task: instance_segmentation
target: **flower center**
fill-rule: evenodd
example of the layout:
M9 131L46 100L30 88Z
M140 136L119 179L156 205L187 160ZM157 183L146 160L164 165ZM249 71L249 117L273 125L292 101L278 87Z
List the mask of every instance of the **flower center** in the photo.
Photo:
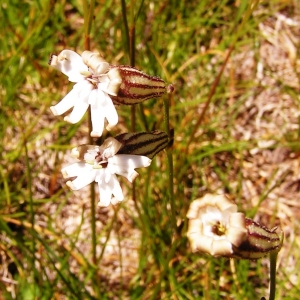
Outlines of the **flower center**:
M225 235L226 231L226 227L218 221L217 223L212 226L212 233L213 233L218 236L222 236Z
M100 164L102 168L106 168L108 164L108 162L106 158L104 157L103 156L103 152L102 154L99 150L95 156L95 161L99 166Z

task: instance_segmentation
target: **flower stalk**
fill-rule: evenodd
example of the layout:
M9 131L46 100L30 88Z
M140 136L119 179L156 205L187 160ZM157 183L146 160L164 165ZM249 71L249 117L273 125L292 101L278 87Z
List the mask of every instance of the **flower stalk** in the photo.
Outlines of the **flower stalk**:
M284 238L283 231L280 236L280 247L270 252L269 256L270 262L270 289L269 300L275 300L276 288L276 271L277 257L280 250L281 249Z
M171 211L171 219L174 230L176 227L176 211L175 207L174 188L174 184L173 179L174 175L173 170L173 159L172 150L170 146L166 151L167 157L167 162L168 182L168 200L170 201ZM168 135L169 140L169 144L172 141L173 137L171 137L169 117L170 116L169 112L170 108L169 100L165 97L163 101L164 107L164 119L166 131Z
M95 0L91 0L89 8L88 7L88 0L83 0L84 18L84 30L85 34L84 39L84 49L89 52L90 48L90 34L91 30L94 11ZM92 261L95 266L97 262L97 254L96 249L97 245L96 228L96 206L95 201L96 197L95 192L95 188L94 184L90 184L90 192L91 214L91 220L92 242ZM92 119L92 110L89 106L88 113L88 132L92 132L93 128ZM94 285L96 295L99 297L100 293L98 284ZM91 145L93 141L92 135L89 135L88 140ZM94 272L96 274L96 268Z

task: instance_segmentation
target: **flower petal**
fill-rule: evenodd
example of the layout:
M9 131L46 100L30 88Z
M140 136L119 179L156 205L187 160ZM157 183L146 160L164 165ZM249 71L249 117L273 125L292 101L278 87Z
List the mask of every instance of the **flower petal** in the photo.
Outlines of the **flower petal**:
M105 116L109 124L109 126L107 126L107 130L109 130L113 127L118 123L118 115L115 107L110 97L106 94L105 93L106 100L105 104L106 104L104 108L105 110Z
M74 124L80 121L83 116L88 108L89 104L88 103L89 96L91 93L93 89L93 85L87 82L81 83L82 87L82 88L80 92L79 97L76 101L74 105L74 109L70 115L65 117L64 120L70 123Z
M146 167L150 165L151 161L148 157L135 155L131 155L119 154L121 155L116 155L112 157L108 158L108 163L109 163L107 168L110 169L111 173L121 175L125 177L131 182L138 176L138 173L134 170L135 168Z
M132 169L144 167L148 167L151 163L152 160L145 156L134 155L124 154L118 154L108 159L108 162L116 165L121 166L125 168L132 168Z
M78 82L84 79L82 72L88 72L88 68L84 63L80 55L73 51L69 50L63 50L57 57L55 56L52 57L50 65L54 67L55 69L59 70L67 76L68 76L69 81L74 82Z
M89 168L84 168L80 174L76 179L71 182L72 181L68 181L67 184L72 190L78 190L86 186L94 181L97 174L98 170Z
M119 182L116 176L117 175L112 174L110 181L108 183L112 190L112 193L114 196L118 201L122 201L124 198L122 190Z
M106 175L104 171L101 174L101 180L99 177L98 186L99 186L100 202L97 204L100 206L107 206L111 203L112 195L114 195L117 201L122 201L124 198L121 187L115 175L112 174L109 181L105 184L105 179Z
M240 244L246 239L247 232L247 229L245 228L229 227L226 232L226 237L228 241L232 244L237 247L241 245Z
M100 82L98 86L101 90L108 94L113 96L117 96L118 92L122 82L122 78L121 77L118 69L116 68L112 69L107 73L108 74L102 76L99 78Z
M60 115L64 113L72 107L73 107L78 97L78 92L74 85L72 90L57 104L55 106L51 106L50 108L52 112L55 116Z
M104 121L105 119L103 109L101 105L97 100L97 91L93 89L90 96L89 101L91 108L92 133L91 131L90 135L93 137L101 137L103 132L104 126Z
M118 115L115 107L110 97L98 87L98 100L101 104L103 111L104 115L106 118L109 124L109 128L111 128L117 124L118 122Z
M86 169L88 168L88 165L83 162L78 162L65 167L61 170L62 173L64 178L66 178L78 176ZM92 166L89 168L92 169Z
M225 239L220 239L222 240L214 240L212 246L210 250L210 254L214 256L224 256L231 255L233 252L232 245L229 241Z
M191 234L189 235L190 241L194 241L192 243L192 249L193 251L197 251L197 250L202 252L209 253L211 254L213 241L213 238L205 236L201 236L196 234Z

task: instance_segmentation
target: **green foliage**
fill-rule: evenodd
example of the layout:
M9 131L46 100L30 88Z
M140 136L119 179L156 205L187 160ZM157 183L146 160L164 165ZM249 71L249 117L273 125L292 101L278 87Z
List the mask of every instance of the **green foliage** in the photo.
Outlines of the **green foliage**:
M136 67L152 75L157 75L175 86L175 92L163 98L170 103L170 126L176 132L172 149L158 155L148 170L139 170L140 175L135 184L136 202L130 201L131 187L123 180L123 185L128 187L128 199L116 208L97 208L95 216L97 257L93 257L91 232L85 229L91 218L91 209L85 194L71 193L66 187L60 173L67 151L75 145L87 141L87 118L75 125L66 124L60 117L52 117L49 107L61 99L72 88L66 78L46 65L51 53L58 53L65 48L81 52L84 48L84 10L81 1L62 1L42 0L37 1L12 1L0 3L0 98L0 135L2 142L0 146L0 223L1 275L9 273L10 282L0 281L0 298L11 299L241 299L258 299L268 293L268 269L264 261L232 261L191 253L186 236L187 224L186 215L190 202L208 192L222 191L228 193L248 216L262 216L258 213L272 190L284 181L284 173L273 185L273 180L279 172L279 167L263 185L257 180L261 193L256 206L243 196L242 192L250 150L257 146L257 137L244 139L232 134L237 123L243 128L247 100L268 87L255 80L256 68L250 68L248 76L239 73L240 64L234 62L235 55L253 53L255 65L260 59L259 44L265 40L259 29L259 24L277 13L293 11L297 1L261 1L253 13L246 18L257 1L242 1L199 1L126 1L129 29L135 26ZM103 0L95 3L91 35L91 49L100 51L108 62L115 64L130 64L121 5L121 1ZM163 99L146 101L136 109L136 131L165 129ZM287 246L289 256L295 260L294 268L281 270L278 279L278 299L299 299L299 257L294 257L295 241ZM279 137L266 134L266 139L275 141L274 149L284 147L299 155L299 130L295 129ZM228 51L232 45L234 47L231 64L218 84L202 121L196 125ZM118 107L121 124L110 135L131 130L130 107ZM298 88L277 80L276 86L298 104ZM172 155L174 166L174 196L168 190L168 163ZM73 200L78 215L72 215L75 224L69 232L65 217ZM121 252L128 239L137 266L126 264L131 250ZM275 210L271 214L269 227L275 226ZM299 223L293 222L295 232L299 232ZM110 245L112 236L118 241L117 245ZM114 247L118 249L118 255L112 254ZM133 24L131 14L136 15Z

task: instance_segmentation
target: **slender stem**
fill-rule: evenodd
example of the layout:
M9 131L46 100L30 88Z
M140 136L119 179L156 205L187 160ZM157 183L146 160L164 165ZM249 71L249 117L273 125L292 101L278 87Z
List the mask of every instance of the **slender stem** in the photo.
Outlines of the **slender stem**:
M270 291L269 300L275 300L276 286L276 266L278 251L274 251L270 253Z
M165 97L163 101L164 107L164 116L165 128L169 138L170 140L170 134L169 117L169 99L165 99Z
M130 64L133 68L135 65L135 24L133 24L135 23L131 24L129 35L130 41Z
M31 262L33 270L35 270L35 253L36 243L34 231L35 224L34 223L34 217L35 217L34 213L33 204L32 189L32 185L31 168L30 166L28 152L27 142L25 139L24 143L25 153L25 159L27 174L28 185L29 195L29 203L30 213L31 231L30 229L32 236L32 244L31 248L32 254ZM35 272L33 272L33 282L35 281L34 276L35 278ZM36 296L34 291L34 297Z
M130 64L133 68L135 65L135 27L134 23L132 23L130 29L129 36L130 42L130 46L129 51L130 49ZM136 131L136 108L135 106L131 106L131 131L134 132ZM136 201L136 187L135 182L133 182L132 189L132 197L133 201ZM132 6L131 9L131 13L132 15L133 8ZM133 18L130 19L133 20Z
M126 46L128 55L130 56L130 45L129 30L127 18L126 9L126 5L125 0L121 0L122 9L122 13L124 25L125 30L126 42Z
M173 170L173 161L172 148L169 147L166 152L167 152L167 162L168 182L168 188L169 200L171 208L171 217L173 228L176 228L176 212L175 207L174 188L174 184L173 179L174 175ZM170 134L169 117L169 112L170 108L169 103L169 99L164 98L163 102L164 106L164 119L166 131L168 135L170 141L172 138Z
M275 300L276 288L276 269L277 257L280 250L282 246L284 239L284 234L282 231L279 235L281 243L278 249L274 250L275 251L270 252L269 256L270 258L270 291L269 300Z
M96 229L96 212L95 185L93 182L90 186L90 190L91 212L91 220L92 242L92 261L95 266L97 265L97 255L96 248L97 244ZM87 0L83 0L84 12L84 30L85 34L84 39L84 46L85 50L90 50L90 33L91 31L94 12L95 1L93 0L90 1L90 5L88 5ZM88 130L89 134L92 130L92 126L91 109L89 106L88 115ZM96 294L100 295L99 294L99 283L94 285ZM93 138L89 135L89 144L93 144ZM95 269L95 275L97 270Z
M129 29L127 18L127 12L125 0L121 0L123 20L125 29L126 39L127 51L129 56L130 64L133 68L135 65L135 28L134 7L134 0L130 0L130 27ZM136 110L135 106L131 106L131 131L134 132L136 131ZM136 189L135 182L133 182L132 187L132 195L133 201L136 201Z

